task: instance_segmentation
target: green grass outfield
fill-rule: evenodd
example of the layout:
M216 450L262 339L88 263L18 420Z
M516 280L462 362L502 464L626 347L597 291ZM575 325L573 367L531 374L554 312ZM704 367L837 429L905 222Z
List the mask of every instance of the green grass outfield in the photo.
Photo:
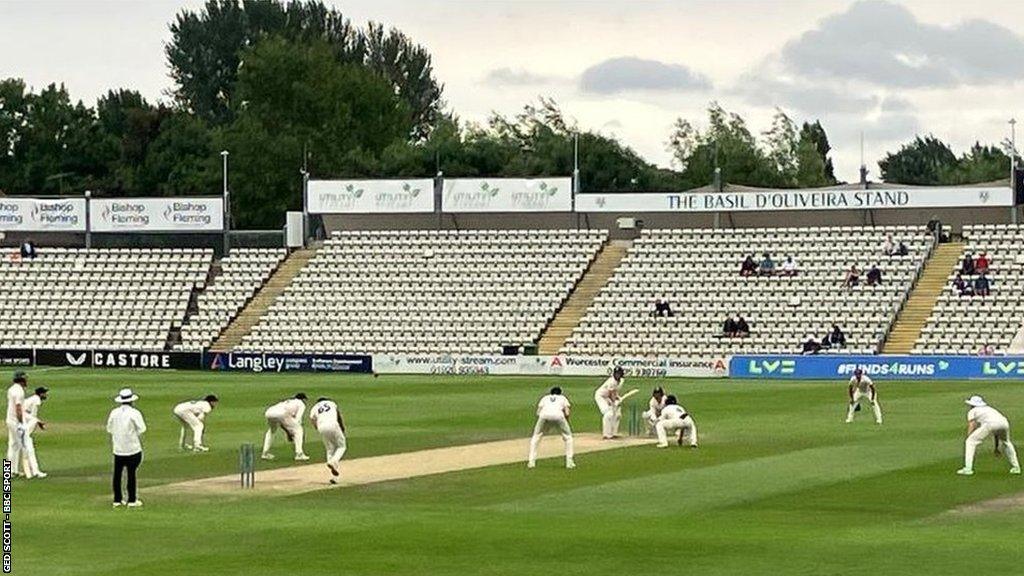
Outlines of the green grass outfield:
M286 497L226 498L150 495L141 510L111 509L109 490L110 457L104 423L118 387L133 386L149 425L140 483L145 486L236 472L238 444L262 440L264 406L296 391L333 396L342 406L349 428L349 458L500 439L522 438L525 455L536 399L557 382L576 405L572 423L577 432L600 430L592 393L601 378L357 376L55 370L30 372L30 384L51 387L51 398L41 410L52 429L35 435L40 462L49 479L15 482L13 500L13 573L22 575L163 574L516 575L555 574L848 575L1024 574L1024 511L1014 510L978 516L952 516L943 513L960 505L1024 491L1024 479L1008 475L1005 461L992 457L990 444L980 452L974 478L958 477L965 421L964 396L979 392L1007 414L1017 430L1024 430L1024 384L1012 382L879 383L887 424L875 427L867 410L845 425L845 383L664 380L632 380L627 387L667 386L695 416L702 436L700 450L638 447L577 456L577 470L563 470L560 459L541 460L536 471L513 465ZM208 419L210 453L194 455L176 451L177 427L169 411L175 402L209 392L220 394L223 403ZM324 457L316 433L307 433L307 452L320 461ZM275 452L283 458L290 450L279 437Z

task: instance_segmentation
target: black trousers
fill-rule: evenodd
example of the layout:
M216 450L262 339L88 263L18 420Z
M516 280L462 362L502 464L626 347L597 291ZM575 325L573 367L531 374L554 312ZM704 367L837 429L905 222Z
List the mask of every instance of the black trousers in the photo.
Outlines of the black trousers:
M122 473L127 468L127 481L128 503L136 502L137 486L137 470L141 464L143 455L141 451L135 454L127 456L114 455L113 486L113 490L114 502L123 502L122 485Z

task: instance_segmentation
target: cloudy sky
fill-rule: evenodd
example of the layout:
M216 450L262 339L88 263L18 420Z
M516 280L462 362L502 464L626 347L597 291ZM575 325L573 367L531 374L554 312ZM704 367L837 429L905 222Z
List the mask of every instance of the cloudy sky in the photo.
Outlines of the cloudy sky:
M919 133L932 133L962 150L976 140L995 143L1008 137L1010 117L1024 117L1024 2L1014 0L910 0L905 2L822 0L531 1L517 0L355 0L333 3L358 24L371 20L399 27L430 50L449 105L465 120L482 120L492 111L512 113L541 95L554 97L581 126L615 135L655 163L669 165L665 144L673 121L680 116L702 123L707 103L714 100L746 117L756 132L767 129L776 105L798 120L821 119L832 140L838 177L856 181L862 130L867 164L876 178L879 155ZM36 88L52 82L65 82L74 97L91 102L109 87L131 87L154 99L162 99L170 85L162 51L168 24L179 9L201 5L196 1L0 0L0 77L20 76Z

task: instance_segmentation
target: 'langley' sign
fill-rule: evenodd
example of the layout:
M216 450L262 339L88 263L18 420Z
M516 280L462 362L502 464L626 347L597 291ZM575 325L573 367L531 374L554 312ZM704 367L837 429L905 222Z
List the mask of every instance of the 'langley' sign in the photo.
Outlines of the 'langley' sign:
M945 188L882 188L865 190L859 189L760 190L735 192L588 194L581 194L576 197L576 209L580 212L703 212L748 211L823 210L846 210L957 207L996 207L1013 205L1013 195L1010 187L949 187Z

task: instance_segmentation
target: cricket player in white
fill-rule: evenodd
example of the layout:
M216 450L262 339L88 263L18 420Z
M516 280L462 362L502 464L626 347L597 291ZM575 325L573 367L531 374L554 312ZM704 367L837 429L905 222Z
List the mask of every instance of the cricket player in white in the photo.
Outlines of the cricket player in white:
M40 470L38 463L34 446L33 434L36 429L45 430L46 423L38 417L39 408L42 402L47 399L48 389L44 387L37 387L33 395L28 397L23 404L24 430L22 456L24 460L24 472L26 478L46 478L48 475Z
M274 459L274 455L270 453L274 433L279 427L283 429L289 441L294 443L295 451L295 459L300 461L310 459L304 452L303 445L304 435L302 420L306 408L304 402L308 397L301 391L292 398L284 400L268 408L265 412L268 428L265 436L262 454L262 458L268 460Z
M875 420L878 425L882 424L882 415L879 403L877 397L877 391L870 377L866 376L861 368L856 368L850 380L848 388L849 405L846 423L851 423L858 408L861 400L866 398L871 404L874 414Z
M8 437L7 460L11 462L12 472L15 476L21 475L19 468L21 463L25 429L24 411L25 391L27 384L27 375L22 370L14 373L13 382L7 392L7 406L6 423L8 430Z
M659 419L655 425L655 429L658 439L657 447L662 448L668 447L668 434L678 432L678 444L682 445L684 436L689 435L691 448L696 448L698 444L697 428L693 419L679 403L674 395L668 395L665 400L665 405L661 412Z
M193 450L197 452L205 452L210 449L203 444L205 417L216 407L219 400L216 395L211 394L206 396L201 400L182 402L174 407L173 412L179 421L181 426L179 438L179 447L184 450ZM186 435L190 430L192 435L192 444L187 444Z
M340 410L335 402L325 397L320 397L310 409L310 421L320 434L325 447L326 455L326 464L333 476L330 480L330 484L336 484L339 473L338 466L347 449L345 429Z
M964 402L971 407L967 415L968 424L965 445L964 467L956 472L960 475L974 475L973 465L976 448L991 434L995 437L997 454L1000 449L1000 445L1011 467L1010 474L1020 474L1021 470L1016 451L1010 438L1009 423L1006 417L996 409L988 405L981 396L974 395Z
M618 437L618 427L621 416L619 404L619 390L623 384L624 370L620 367L616 367L609 378L595 391L594 399L602 416L602 439L611 439Z
M571 404L567 398L563 396L561 388L556 386L551 389L549 394L542 397L538 404L536 412L538 418L530 444L528 463L528 468L534 468L536 464L537 451L543 434L550 429L558 429L565 444L565 456L566 468L575 468L574 457L574 444L569 422Z
M664 392L663 388L659 387L653 390L652 395L649 401L649 408L641 414L646 424L648 435L652 432L654 427L659 419L661 412L665 405L666 396Z

